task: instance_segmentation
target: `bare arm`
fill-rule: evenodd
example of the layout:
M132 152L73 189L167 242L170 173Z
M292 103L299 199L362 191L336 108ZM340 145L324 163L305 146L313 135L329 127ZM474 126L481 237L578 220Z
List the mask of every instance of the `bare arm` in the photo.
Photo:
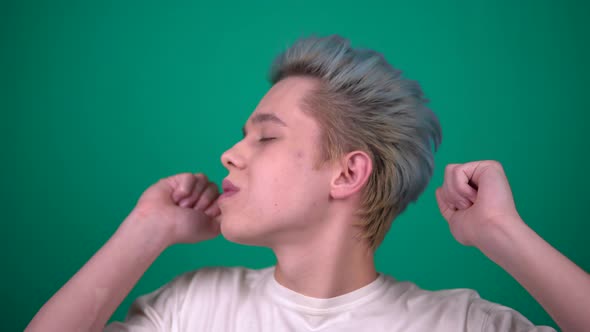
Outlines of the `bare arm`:
M134 209L104 246L43 306L26 328L26 332L41 331L102 331L109 318L141 277L158 256L169 246L178 243L196 243L218 236L220 228L217 218L221 213L216 202L219 195L217 186L208 180L204 174L181 173L160 180L151 186L143 193Z
M587 331L590 324L590 276L584 271L541 238L523 221L517 211L509 184L502 165L496 161L472 161L464 164L450 164L446 166L443 185L435 191L437 202L443 216L446 220L454 237L462 244L476 247L515 278L538 302L563 330L568 332Z
M29 324L25 331L102 331L108 320L147 269L164 250L167 246L165 234L150 225L130 215L108 241L40 310Z
M538 235L521 220L504 220L488 223L489 231L484 231L476 246L489 258L504 269L518 281L539 303L555 321L563 331L587 331L590 324L590 275L583 270L555 249Z

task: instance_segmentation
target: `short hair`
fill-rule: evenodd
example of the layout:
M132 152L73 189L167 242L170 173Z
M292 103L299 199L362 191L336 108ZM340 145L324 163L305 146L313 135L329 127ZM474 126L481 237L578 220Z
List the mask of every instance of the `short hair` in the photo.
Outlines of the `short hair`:
M359 218L356 225L361 227L360 237L367 240L373 252L381 244L394 219L405 210L409 203L416 201L427 186L434 170L434 158L430 141L434 141L434 150L438 149L442 139L442 131L437 116L425 105L428 101L424 96L418 82L402 78L401 71L392 67L381 54L369 49L353 49L348 40L337 35L321 38L313 35L306 38L300 38L290 47L275 58L270 71L269 80L272 85L289 76L305 76L319 79L321 83L302 100L302 109L319 123L321 133L320 158L317 162L316 167L356 150L365 151L372 159L373 169L366 185L363 189L361 203L356 214Z

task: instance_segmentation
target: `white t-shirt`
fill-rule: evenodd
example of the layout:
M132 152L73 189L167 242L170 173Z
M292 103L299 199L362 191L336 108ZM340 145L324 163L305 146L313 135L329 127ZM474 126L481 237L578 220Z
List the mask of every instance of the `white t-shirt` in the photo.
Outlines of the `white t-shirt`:
M203 268L181 274L155 291L139 297L133 302L124 322L112 322L103 330L108 332L131 331L273 331L369 331L373 332L388 331L422 331L426 332L449 331L556 331L550 327L537 327L515 310L481 299L476 291L468 289L456 289L436 291L429 291L418 288L414 283L397 281L393 277L382 274L373 282L359 289L343 295L327 299L312 298L295 292L281 285L274 279L274 266L258 270L236 267Z

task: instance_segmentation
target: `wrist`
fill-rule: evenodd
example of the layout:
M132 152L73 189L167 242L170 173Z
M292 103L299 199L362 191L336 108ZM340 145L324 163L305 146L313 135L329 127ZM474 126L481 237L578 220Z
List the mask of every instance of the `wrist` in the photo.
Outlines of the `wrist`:
M491 219L484 223L487 226L480 232L477 240L475 246L490 259L498 264L502 265L506 257L510 257L514 251L522 241L526 241L528 227L518 214L514 216L499 216Z
M172 244L171 237L172 230L163 228L163 227L138 213L132 212L122 223L116 233L126 238L138 240L133 242L139 243L152 251L163 251Z

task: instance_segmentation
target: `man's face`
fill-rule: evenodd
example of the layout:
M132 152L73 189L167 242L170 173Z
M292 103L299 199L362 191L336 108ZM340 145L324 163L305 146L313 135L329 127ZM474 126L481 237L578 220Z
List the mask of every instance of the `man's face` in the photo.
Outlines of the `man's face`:
M284 244L304 242L320 225L325 218L329 199L330 183L332 174L327 166L320 170L313 170L319 152L320 130L316 121L301 110L301 100L318 82L312 78L302 77L289 77L274 85L261 100L245 125L246 137L224 153L221 157L222 164L230 171L226 178L239 188L238 192L219 200L221 231L226 239L238 243L271 247L276 243Z

